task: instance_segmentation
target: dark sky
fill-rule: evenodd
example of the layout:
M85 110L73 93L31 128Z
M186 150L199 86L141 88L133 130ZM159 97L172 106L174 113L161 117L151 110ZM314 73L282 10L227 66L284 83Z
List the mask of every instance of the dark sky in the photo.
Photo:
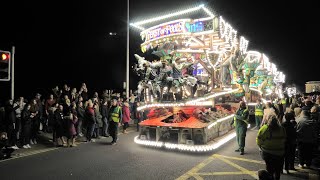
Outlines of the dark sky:
M86 82L91 90L112 89L121 89L125 80L126 44L126 0L118 0L113 2L104 0L86 1L76 1L72 2L62 1L20 2L16 0L11 0L7 2L1 2L1 21L0 30L1 36L0 49L9 50L12 45L16 45L16 84L16 96L27 96L51 87L67 83L78 88L82 82ZM215 0L213 1L204 1L218 14L223 16L238 32L249 40L249 50L257 50L266 54L286 75L288 82L295 83L303 88L306 81L313 80L319 80L317 61L318 55L319 30L318 26L320 8L312 1L289 2L285 4L275 0ZM143 0L130 0L130 21L165 13L181 8L198 4L202 1L188 0L163 0L159 1ZM134 62L133 53L141 54L139 45L141 41L139 34L135 29L130 29L130 61ZM2 96L9 93L8 87L9 83L0 82L0 89ZM109 32L117 32L119 36L113 37L108 36ZM133 80L130 86L135 88L136 84Z

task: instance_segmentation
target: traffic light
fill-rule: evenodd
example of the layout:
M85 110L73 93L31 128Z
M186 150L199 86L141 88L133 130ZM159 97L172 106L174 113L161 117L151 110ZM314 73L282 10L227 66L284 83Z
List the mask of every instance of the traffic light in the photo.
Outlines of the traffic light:
M0 81L9 81L10 79L10 69L11 57L11 53L8 51L4 51L0 50Z

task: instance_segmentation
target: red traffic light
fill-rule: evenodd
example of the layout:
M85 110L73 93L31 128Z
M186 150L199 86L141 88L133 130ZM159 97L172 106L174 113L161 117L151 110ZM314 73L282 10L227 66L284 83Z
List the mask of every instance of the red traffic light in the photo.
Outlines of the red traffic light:
M0 49L0 60L5 61L9 61L10 59L10 52L2 51Z
M5 61L9 60L9 54L5 53L4 53L1 54L1 58L4 62Z

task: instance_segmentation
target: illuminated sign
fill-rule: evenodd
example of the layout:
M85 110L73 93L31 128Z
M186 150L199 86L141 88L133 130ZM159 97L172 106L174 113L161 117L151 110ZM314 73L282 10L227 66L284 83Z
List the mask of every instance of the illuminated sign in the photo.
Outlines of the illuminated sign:
M200 21L194 23L193 24L188 22L184 25L186 26L188 32L199 32L204 31L204 23Z
M174 22L176 23L166 24L168 25L157 26L157 27L145 32L142 32L143 35L145 35L145 41L153 40L154 39L165 36L175 34L184 33L185 31L184 26L184 22Z

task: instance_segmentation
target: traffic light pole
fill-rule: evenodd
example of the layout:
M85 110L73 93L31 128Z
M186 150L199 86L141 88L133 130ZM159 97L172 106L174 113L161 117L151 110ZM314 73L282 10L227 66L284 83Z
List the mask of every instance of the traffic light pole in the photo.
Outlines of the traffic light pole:
M14 60L15 50L15 46L12 46L12 56L11 61L12 65L11 68L11 99L14 100Z

